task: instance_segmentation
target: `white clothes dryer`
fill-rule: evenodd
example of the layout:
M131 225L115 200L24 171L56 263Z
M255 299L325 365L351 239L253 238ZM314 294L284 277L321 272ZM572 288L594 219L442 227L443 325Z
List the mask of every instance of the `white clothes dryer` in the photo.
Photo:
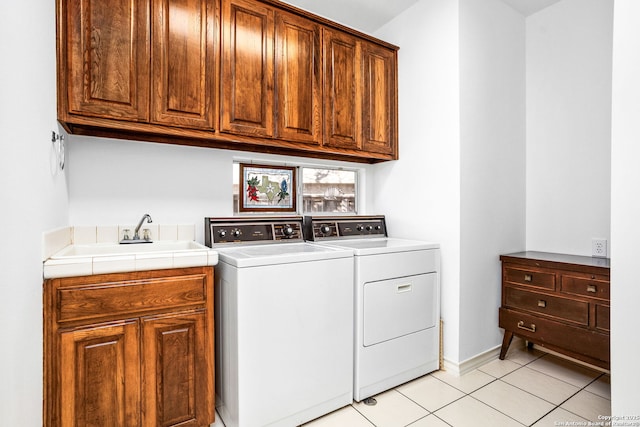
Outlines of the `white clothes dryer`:
M347 217L305 216L305 238L325 247L336 247L350 250L354 256L354 400L359 401L431 372L439 369L440 349L440 244L388 237L384 216L355 216Z

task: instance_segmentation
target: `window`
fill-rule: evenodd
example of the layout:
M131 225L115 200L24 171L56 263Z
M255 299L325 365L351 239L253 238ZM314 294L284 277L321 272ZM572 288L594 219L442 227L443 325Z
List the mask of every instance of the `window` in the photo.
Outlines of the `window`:
M356 213L357 171L353 170L302 167L302 176L303 213Z
M333 213L357 214L358 171L354 169L342 169L313 166L301 166L296 169L299 186L297 203L299 214ZM234 162L233 169L233 202L234 214L239 214L239 163Z

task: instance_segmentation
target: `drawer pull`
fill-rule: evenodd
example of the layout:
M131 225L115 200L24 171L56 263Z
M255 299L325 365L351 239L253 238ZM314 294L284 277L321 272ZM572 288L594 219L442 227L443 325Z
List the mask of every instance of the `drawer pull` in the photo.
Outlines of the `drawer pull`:
M546 308L547 304L548 303L544 300L538 300L538 307Z
M530 328L524 325L524 321L519 321L517 325L518 328L526 330L532 332L536 333L536 328L535 324L531 324Z
M597 293L597 286L592 284L588 284L590 285L587 285L587 292L593 293Z
M398 285L397 288L397 293L410 292L412 289L412 285L410 284L405 284L401 285Z
M533 276L530 274L525 274L524 277L524 281L528 282L532 282Z

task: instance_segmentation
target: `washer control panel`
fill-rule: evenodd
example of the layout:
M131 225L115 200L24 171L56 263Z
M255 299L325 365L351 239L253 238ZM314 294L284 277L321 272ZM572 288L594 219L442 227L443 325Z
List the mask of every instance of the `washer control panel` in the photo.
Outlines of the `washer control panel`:
M352 238L374 238L387 237L386 225L384 216L343 216L337 217L317 216L306 216L304 219L304 226L305 238L312 241L345 239Z
M302 217L296 216L297 217L267 218L223 218L205 217L205 244L211 248L215 245L238 244L262 244L284 242L304 242Z

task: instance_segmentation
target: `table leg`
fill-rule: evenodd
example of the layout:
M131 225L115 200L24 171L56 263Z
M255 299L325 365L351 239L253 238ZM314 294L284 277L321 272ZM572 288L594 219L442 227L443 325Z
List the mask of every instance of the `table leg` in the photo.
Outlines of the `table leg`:
M500 354L499 359L503 361L505 357L509 347L513 338L513 332L505 330Z

